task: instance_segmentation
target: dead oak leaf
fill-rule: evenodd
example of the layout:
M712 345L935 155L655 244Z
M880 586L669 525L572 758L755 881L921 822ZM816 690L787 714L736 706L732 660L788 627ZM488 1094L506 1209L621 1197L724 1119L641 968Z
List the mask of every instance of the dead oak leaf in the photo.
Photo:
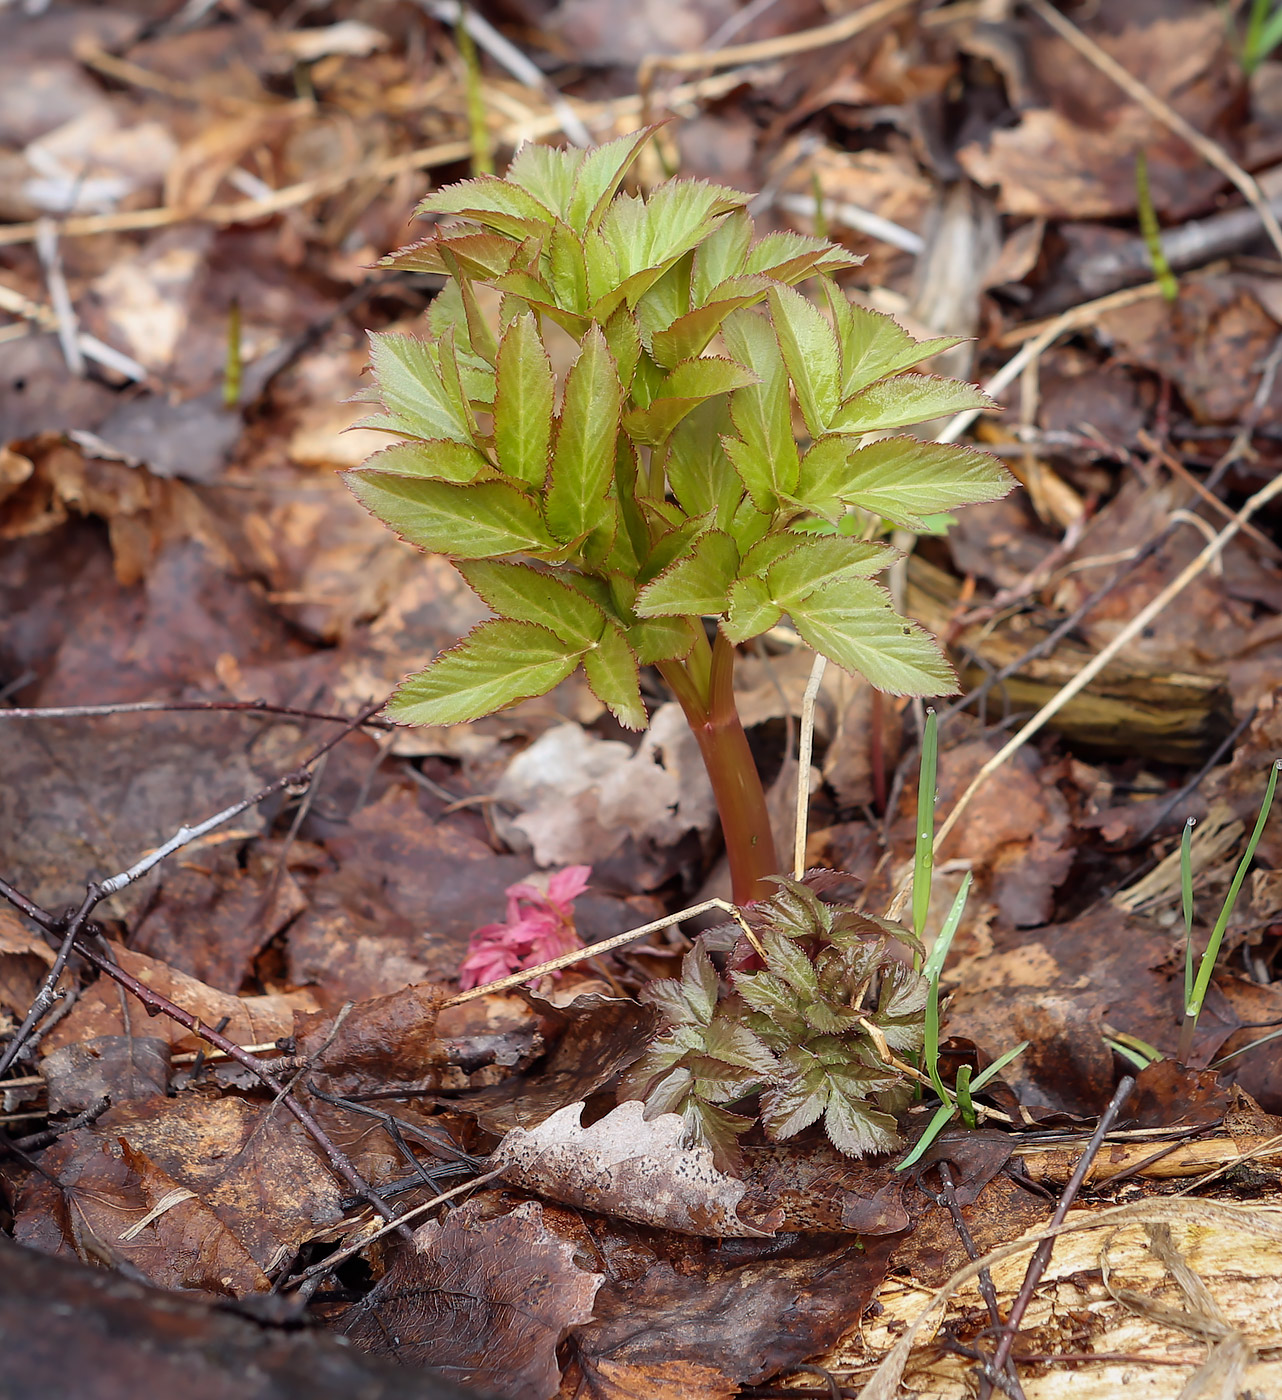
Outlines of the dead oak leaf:
M494 1166L504 1165L506 1180L556 1201L642 1224L689 1234L717 1238L759 1238L774 1235L783 1216L773 1208L751 1221L738 1212L747 1185L716 1170L710 1149L682 1147L683 1121L677 1114L662 1114L646 1122L643 1103L627 1100L589 1128L581 1126L582 1103L567 1105L534 1129L514 1128L504 1137L492 1156Z
M431 1368L466 1386L479 1388L507 1400L550 1400L561 1384L555 1349L570 1328L588 1322L603 1275L586 1272L574 1264L575 1246L548 1230L539 1202L525 1202L506 1215L484 1219L485 1200L479 1198L453 1212L442 1225L431 1221L415 1232L413 1247L401 1250L373 1293L344 1316L343 1332L362 1350L393 1355L400 1363Z

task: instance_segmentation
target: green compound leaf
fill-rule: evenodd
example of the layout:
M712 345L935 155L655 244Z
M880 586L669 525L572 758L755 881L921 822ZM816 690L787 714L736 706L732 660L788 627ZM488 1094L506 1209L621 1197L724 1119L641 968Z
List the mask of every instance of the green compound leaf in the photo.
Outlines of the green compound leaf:
M432 478L458 483L472 482L480 472L489 469L489 460L478 449L467 444L438 439L405 441L377 452L367 460L363 469L410 477Z
M710 1023L716 1006L718 990L718 974L706 950L697 943L683 958L681 979L678 985L681 1007L680 1015L669 1018L674 1026L690 1020L706 1027ZM644 999L649 1000L648 989Z
M652 335L652 352L657 362L665 367L672 367L684 360L700 356L731 311L752 305L763 299L771 284L765 277L730 279L714 289L709 300L674 318L669 325Z
M898 616L887 593L873 584L856 581L822 587L789 609L795 628L811 647L850 672L864 676L878 689L897 695L942 695L956 692L955 677L933 637L921 627Z
M586 312L588 300L587 275L582 241L566 224L558 220L554 225L547 243L547 264L548 280L558 307L579 316Z
M379 266L405 271L450 276L454 272L445 259L446 250L456 260L458 268L467 276L487 282L509 271L522 245L518 240L492 233L462 232L451 230L437 232L430 237L408 245L380 259Z
M842 375L841 398L848 399L882 377L899 373L960 343L962 337L946 337L919 342L889 316L851 303L835 285L830 283L826 289L842 351Z
M532 313L528 312L513 319L504 333L498 349L494 421L495 450L501 468L511 479L541 488L548 472L553 416L555 379Z
M730 429L728 406L724 399L712 399L700 404L678 424L667 443L666 468L668 484L687 517L702 516L719 509L728 518L742 494L742 483L722 449L720 437ZM725 519L718 517L718 524L724 525Z
M417 206L416 215L439 214L456 215L470 220L498 233L521 239L533 234L541 234L554 222L555 214L546 205L518 185L491 175L483 175L474 179L462 181L432 192Z
M762 1041L745 1026L718 1014L708 1027L704 1042L704 1054L718 1061L749 1071L755 1075L768 1078L779 1072L775 1058Z
M626 729L641 730L646 726L647 714L639 689L639 671L637 659L622 630L611 621L606 626L600 637L583 655L582 661L588 683L593 693Z
M612 478L619 419L623 396L615 365L599 326L593 325L584 338L579 356L567 378L552 463L546 509L547 524L557 538L567 543L582 538L605 521L609 511L607 494Z
M714 228L717 217L742 207L747 201L747 196L740 191L699 180L672 179L652 189L646 198L647 266L668 262L692 249Z
M923 529L925 516L966 505L999 499L1012 487L1013 479L994 457L971 448L952 444L924 443L912 437L893 437L858 449L855 438L829 437L815 444L803 459L797 496L809 508L832 518L845 504L856 505L907 529Z
M765 236L751 247L743 269L745 273L762 273L775 281L792 284L819 273L831 273L859 266L864 261L864 257L849 254L843 249L820 238L784 231Z
M829 1074L830 1091L824 1118L825 1131L835 1147L845 1155L856 1157L895 1150L901 1143L895 1120L890 1114L875 1109L859 1093L854 1085L847 1087L845 1074Z
M650 665L664 660L685 659L699 639L695 629L698 624L688 617L657 617L643 620L629 627L626 632L627 639L641 665Z
M427 440L444 439L465 443L473 439L466 404L460 401L456 386L443 381L439 348L431 342L416 337L390 333L370 333L371 360L380 398L391 416L405 425L402 429L407 435Z
M731 536L717 530L710 530L699 536L690 552L671 565L638 594L634 610L642 618L663 615L687 616L722 613L726 608L728 592L739 564L738 550Z
M773 491L792 493L796 487L799 457L793 433L788 376L773 326L763 315L745 308L728 315L721 332L732 357L741 364L751 365L761 382L735 392L731 397L731 416L740 437L749 449L750 464L735 463L760 509L773 509L773 502L766 503L764 495L753 483L766 471Z
M571 198L564 216L571 227L581 234L598 225L624 177L643 146L659 128L652 125L592 149L582 157Z
M786 1140L817 1120L824 1112L828 1104L830 1089L829 1077L821 1064L807 1056L799 1063L801 1057L789 1053L784 1062L791 1071L784 1083L763 1093L761 1097L761 1118L767 1137L774 1141Z
M772 600L765 580L757 577L737 579L730 588L728 617L721 627L728 639L737 644L743 642L768 630L779 622L784 609Z
M560 218L564 218L569 205L577 176L583 164L585 153L576 148L562 149L527 141L518 148L509 165L504 178L527 192L544 207Z
M773 287L769 293L769 303L780 347L809 432L814 439L826 431L840 401L840 361L837 340L832 327L816 307L792 287Z
M694 306L704 305L720 299L713 291L720 288L731 279L742 277L746 271L746 261L752 237L752 218L745 209L737 209L724 218L699 245L694 255L691 280L691 295Z
M769 566L766 576L771 597L785 609L805 599L818 588L854 579L871 578L890 565L898 555L898 551L887 545L855 541L836 536L816 536L790 550Z
M479 559L459 563L459 571L470 586L499 616L545 627L569 646L585 649L596 645L606 627L605 614L591 600L551 573L525 564L502 563L494 560Z
M833 431L859 433L880 432L972 409L993 409L999 406L977 387L962 381L915 373L909 373L878 381L842 403L829 425Z
M360 468L344 474L350 489L370 512L392 527L401 537L420 548L459 559L480 559L516 553L548 551L556 548L534 503L517 489L502 482L483 482L465 486Z
M656 396L647 408L633 410L623 416L623 427L633 439L645 445L656 446L662 444L685 417L704 401L756 383L756 376L739 364L725 358L710 357L685 361L675 366L659 385Z
M440 654L424 671L404 681L388 704L388 715L397 722L424 725L458 724L477 719L518 701L547 693L575 670L581 655L541 626L501 619L480 624L459 644Z

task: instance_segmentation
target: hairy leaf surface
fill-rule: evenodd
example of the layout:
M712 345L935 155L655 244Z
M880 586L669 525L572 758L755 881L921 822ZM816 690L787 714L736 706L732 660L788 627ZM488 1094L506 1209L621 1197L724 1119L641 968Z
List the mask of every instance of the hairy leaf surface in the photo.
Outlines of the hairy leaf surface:
M388 715L399 722L428 725L458 724L487 715L517 701L545 694L575 670L581 655L547 630L529 623L500 619L479 624L461 643L439 655L424 671L402 683L388 705Z

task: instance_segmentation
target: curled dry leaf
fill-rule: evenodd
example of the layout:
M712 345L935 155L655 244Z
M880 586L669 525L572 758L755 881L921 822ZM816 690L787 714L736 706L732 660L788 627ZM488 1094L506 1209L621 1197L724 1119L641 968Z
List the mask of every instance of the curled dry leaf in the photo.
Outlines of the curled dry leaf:
M639 1223L693 1235L720 1238L757 1238L775 1234L783 1216L772 1208L750 1221L738 1212L747 1188L745 1184L716 1170L710 1149L680 1147L684 1126L678 1114L662 1114L647 1122L640 1101L626 1101L589 1128L581 1126L582 1103L567 1105L534 1129L513 1128L492 1155L494 1165L504 1165L506 1179L554 1200Z
M363 1351L390 1352L401 1364L428 1367L507 1400L550 1400L561 1384L555 1349L570 1328L591 1320L594 1298L605 1276L581 1270L574 1262L575 1246L547 1229L539 1202L525 1202L507 1214L485 1219L486 1198L481 1197L453 1212L443 1225L431 1221L415 1232L413 1248L402 1249L373 1293L344 1316L343 1331Z
M436 1034L436 1013L448 994L445 989L429 982L355 1004L342 1019L326 1013L302 1013L296 1018L295 1031L298 1053L314 1064L318 1074L327 1077L331 1090L345 1095L419 1083L444 1063L445 1053Z
M656 1011L629 998L616 998L588 992L561 1009L541 997L529 996L529 1003L543 1018L563 1025L559 1041L540 1067L537 1079L510 1077L456 1100L455 1108L471 1116L490 1132L500 1135L516 1127L534 1127L562 1108L584 1102L637 1059L659 1023ZM500 1001L493 996L446 1011L441 1020L448 1025L454 1014L467 1008Z
M217 1026L226 1019L223 1030L227 1037L242 1045L268 1044L292 1033L295 1015L317 1010L317 999L308 989L243 998L212 987L152 957L112 943L112 954L123 970L201 1019L206 1026ZM102 978L82 994L68 1015L54 1026L41 1044L46 1051L103 1036L126 1036L133 1027L122 1018L122 1002L117 986ZM173 1052L190 1052L202 1048L203 1042L178 1023L159 1016L149 1023L147 1035L166 1041Z

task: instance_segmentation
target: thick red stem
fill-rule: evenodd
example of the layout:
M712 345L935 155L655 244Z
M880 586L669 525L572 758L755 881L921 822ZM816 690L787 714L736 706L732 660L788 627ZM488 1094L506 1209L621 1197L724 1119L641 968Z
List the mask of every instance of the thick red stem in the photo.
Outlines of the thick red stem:
M665 662L658 666L683 709L698 744L712 786L721 821L730 868L733 900L740 905L771 896L776 888L765 877L780 873L763 786L734 702L733 687L734 648L719 632L709 657L705 642L701 653L685 662ZM707 675L705 686L695 679Z

